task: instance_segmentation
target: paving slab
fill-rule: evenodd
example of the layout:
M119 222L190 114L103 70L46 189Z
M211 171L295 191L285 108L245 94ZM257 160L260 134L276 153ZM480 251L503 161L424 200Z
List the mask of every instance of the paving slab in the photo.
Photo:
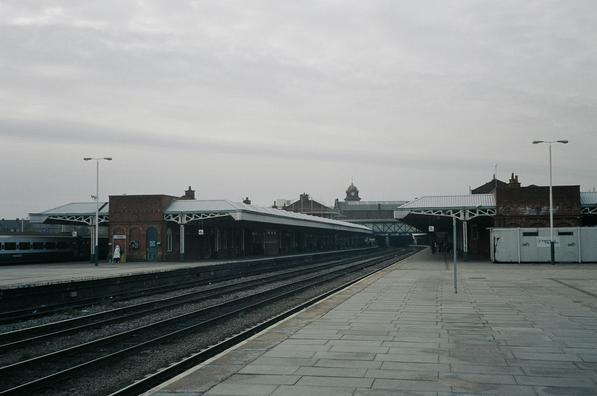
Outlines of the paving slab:
M485 262L460 262L458 295L453 290L451 263L426 250L354 285L258 335L235 349L164 384L148 393L162 396L183 394L204 395L346 395L357 396L414 395L597 395L597 298L578 289L594 290L597 279L597 264L542 265L496 264ZM572 287L553 280L576 281Z

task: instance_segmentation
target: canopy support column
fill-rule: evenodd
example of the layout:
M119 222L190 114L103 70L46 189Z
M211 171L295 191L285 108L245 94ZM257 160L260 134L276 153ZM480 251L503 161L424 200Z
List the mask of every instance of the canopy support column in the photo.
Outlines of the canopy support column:
M180 261L184 261L185 257L185 225L184 223L180 223Z
M93 261L95 256L95 227L92 223L90 226L90 261Z
M467 220L463 220L463 261L467 261L468 255L468 231Z

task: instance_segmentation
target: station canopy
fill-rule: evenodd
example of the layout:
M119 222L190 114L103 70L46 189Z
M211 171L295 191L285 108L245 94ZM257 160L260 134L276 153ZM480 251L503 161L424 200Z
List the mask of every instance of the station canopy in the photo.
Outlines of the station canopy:
M95 224L96 207L96 202L77 202L67 204L39 213L31 213L30 218L31 222L36 223L59 224L70 223L91 225ZM99 224L106 223L109 221L109 206L108 202L99 202Z
M394 218L403 218L410 213L454 217L464 220L479 216L494 216L496 213L496 203L494 194L470 194L466 195L438 196L427 196L416 199L401 206L394 211ZM597 214L597 192L580 192L580 198L581 214Z
M492 194L469 194L467 195L433 196L427 196L416 199L401 206L394 211L394 218L403 218L410 213L426 215L454 217L463 220L468 220L480 216L494 216L496 213L496 207L495 196Z
M372 234L370 229L361 225L278 209L269 208L223 200L176 200L165 210L165 220L176 222L180 224L185 224L191 221L219 217L230 216L237 221L248 221L291 226L306 227Z
M581 208L581 214L597 214L597 192L580 192Z
M371 230L364 226L356 224L272 208L268 208L223 200L175 200L164 212L164 220L171 221L181 224L186 224L193 221L221 217L231 217L236 221L246 221L293 226L372 234ZM68 204L42 212L29 214L31 221L37 223L56 223L60 224L71 223L92 225L95 221L96 202L80 202ZM109 204L105 202L99 202L99 223L109 224Z

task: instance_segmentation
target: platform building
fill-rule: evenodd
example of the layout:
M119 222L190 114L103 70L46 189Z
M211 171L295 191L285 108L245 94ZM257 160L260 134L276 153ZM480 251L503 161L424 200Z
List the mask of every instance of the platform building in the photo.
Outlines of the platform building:
M99 225L107 230L108 250L113 251L118 244L127 261L178 261L255 256L265 256L333 250L366 246L373 231L364 226L347 222L224 200L196 200L193 189L189 188L182 197L161 194L151 195L114 195L109 197L109 202L100 203ZM73 223L93 226L95 221L95 202L89 203L73 203L43 212L30 214L32 220L41 223Z
M453 241L453 224L457 222L456 237L458 249L465 257L470 254L483 257L490 257L496 249L517 250L516 246L499 246L505 242L503 238L498 240L491 237L491 229L519 229L522 236L528 232L535 239L519 241L521 245L543 248L545 244L539 239L544 238L544 234L541 230L549 227L549 187L536 185L522 186L516 174L512 173L508 184L495 178L463 195L429 196L420 197L399 207L395 212L395 217L418 228L429 231L430 242L435 241L441 246L449 248ZM571 231L578 240L582 232L569 230L581 227L594 227L597 223L597 192L581 192L579 185L560 185L553 187L554 228L558 229L568 237ZM579 254L577 259L567 259L561 261L582 260Z

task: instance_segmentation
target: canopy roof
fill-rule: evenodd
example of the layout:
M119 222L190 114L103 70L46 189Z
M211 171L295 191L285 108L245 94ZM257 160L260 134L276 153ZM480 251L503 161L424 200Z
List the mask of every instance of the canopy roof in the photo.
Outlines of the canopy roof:
M468 220L480 216L492 216L496 214L496 209L495 196L492 194L469 194L467 195L435 196L427 196L416 199L399 207L394 213L395 218L403 218L409 213L440 216L456 217L462 220Z
M401 206L396 210L427 209L469 209L482 208L487 209L496 207L495 198L493 194L469 194L467 195L435 196L426 196L416 199Z
M207 218L227 216L231 216L237 221L248 221L316 228L330 229L354 232L371 233L371 230L367 227L342 221L335 220L272 208L268 208L252 205L224 200L176 200L165 210L165 216L166 220L175 221L183 224L190 221Z
M597 214L597 192L580 192L581 209L581 213L586 214Z
M597 206L597 192L581 192L580 195L581 207L586 207Z
M196 220L219 217L231 216L235 221L249 221L276 224L315 228L364 233L371 234L371 230L364 226L351 223L282 210L251 205L223 200L176 200L164 211L164 220L173 221L183 224ZM64 222L87 224L94 224L96 206L96 202L81 202L77 203L71 203L39 213L30 213L31 222L41 223ZM109 204L105 202L100 202L99 220L100 224L109 222Z
M69 222L72 223L77 223L90 225L94 223L96 211L96 202L76 202L63 205L53 209L38 213L31 213L30 216L31 222L36 223ZM109 217L109 206L108 202L99 202L99 223L104 223L108 221Z
M337 207L344 211L366 211L389 210L394 210L409 201L344 201L344 202L338 200Z

